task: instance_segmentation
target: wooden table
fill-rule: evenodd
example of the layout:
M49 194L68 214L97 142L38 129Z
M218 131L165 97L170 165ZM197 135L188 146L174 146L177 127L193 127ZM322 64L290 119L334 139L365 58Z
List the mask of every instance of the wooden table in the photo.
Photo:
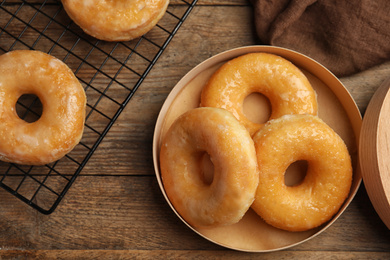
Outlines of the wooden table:
M155 122L162 104L172 88L186 73L199 63L215 54L237 47L260 44L254 33L252 6L245 0L224 1L220 0L200 0L167 49L109 132L58 207L51 215L45 215L26 205L4 190L0 189L0 259L51 258L72 259L98 258L104 259L151 258L177 258L272 259L286 258L297 259L307 258L316 259L390 259L390 232L382 222L374 209L362 184L355 198L345 212L333 225L320 235L298 246L282 251L270 253L246 253L229 250L209 242L195 233L179 220L169 207L162 195L155 176L152 160L152 140ZM341 79L355 99L362 113L376 89L390 74L390 62L361 73Z

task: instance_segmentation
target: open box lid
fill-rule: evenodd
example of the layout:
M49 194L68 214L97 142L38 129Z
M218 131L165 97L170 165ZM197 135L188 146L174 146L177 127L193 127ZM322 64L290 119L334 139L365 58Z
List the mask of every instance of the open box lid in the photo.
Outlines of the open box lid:
M390 90L390 78L382 83L382 84L374 94L366 110L363 120L359 143L359 158L362 175L364 183L373 206L384 223L390 230Z

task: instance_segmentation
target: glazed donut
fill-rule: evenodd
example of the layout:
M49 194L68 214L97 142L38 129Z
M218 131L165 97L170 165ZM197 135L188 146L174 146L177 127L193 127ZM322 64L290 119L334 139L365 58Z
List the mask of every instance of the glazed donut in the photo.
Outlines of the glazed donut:
M319 117L310 115L287 115L270 121L253 136L260 171L259 178L259 183L252 209L269 224L278 228L290 231L303 231L317 227L329 220L339 209L349 194L352 178L352 169L350 156L346 146L341 138L325 123ZM306 161L308 165L306 175L302 181L294 186L286 186L284 178L284 174L288 167L296 161Z
M181 115L172 125L163 139L160 154L160 160L161 176L164 188L169 199L176 211L191 225L197 227L210 227L233 224L239 221L250 207L253 201L259 178L255 151L253 141L248 132L229 111L217 108L195 108ZM209 156L214 168L212 181L206 181L203 167L201 162L205 154Z
M317 114L317 105L316 94L305 75L294 65L290 62L283 58L273 54L261 53L249 53L241 56L227 62L218 69L212 76L203 89L201 95L201 106L208 107L219 107L229 110L248 130L252 136L264 125L253 122L246 117L243 111L243 104L246 97L253 93L261 93L269 99L271 106L271 114L269 119L274 119L287 114Z
M165 13L170 0L125 0L117 1L95 0L62 0L63 7L71 19L86 33L98 39L109 41L128 41L139 37L152 29L162 17Z
M86 100L84 89L72 72L64 63L50 55L38 51L22 50L8 52L0 56L0 160L14 163L32 165L43 165L58 160L71 150L80 141L84 127ZM20 118L17 114L15 107L18 100L24 94L32 94L37 96L42 104L42 114L37 121L29 123Z

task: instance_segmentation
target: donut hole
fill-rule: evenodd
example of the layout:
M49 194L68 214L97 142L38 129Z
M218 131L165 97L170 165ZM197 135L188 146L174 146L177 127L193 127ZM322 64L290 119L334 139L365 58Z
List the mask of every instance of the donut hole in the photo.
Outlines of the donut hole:
M23 94L17 101L15 108L16 110L17 115L23 120L29 123L32 123L36 121L41 117L43 108L42 104L40 100L36 95L32 94Z
M214 165L211 160L210 155L206 152L205 152L201 154L200 159L200 164L201 178L204 184L209 185L213 182L214 176Z
M308 168L308 162L305 160L298 160L289 165L284 175L284 177L285 185L291 187L296 186L302 183L306 176Z
M264 95L260 93L255 92L250 94L244 99L243 108L243 112L247 119L253 122L253 123L262 124L266 123L269 119L271 114L271 104L268 98Z

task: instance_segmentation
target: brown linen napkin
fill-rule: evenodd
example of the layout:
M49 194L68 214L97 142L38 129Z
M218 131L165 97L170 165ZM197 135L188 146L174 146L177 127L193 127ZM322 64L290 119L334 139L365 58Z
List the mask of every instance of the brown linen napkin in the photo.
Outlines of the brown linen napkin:
M345 76L362 71L386 61L390 59L390 0L263 0L251 0L254 7L256 31L259 38L262 43L291 49L302 53L316 60L333 72L337 77Z

